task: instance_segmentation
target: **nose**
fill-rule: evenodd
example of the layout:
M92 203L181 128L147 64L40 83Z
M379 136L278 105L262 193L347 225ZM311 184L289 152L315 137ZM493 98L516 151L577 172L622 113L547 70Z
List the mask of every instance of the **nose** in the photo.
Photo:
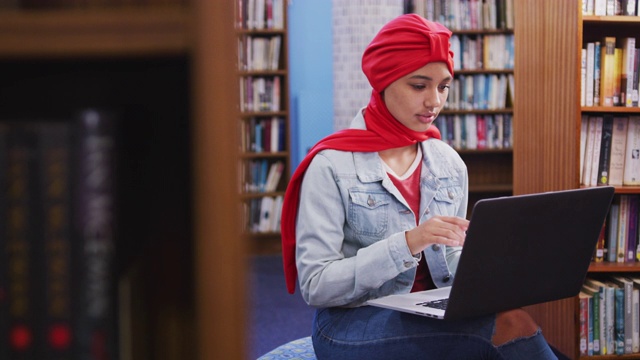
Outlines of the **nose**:
M424 96L423 105L427 108L431 110L435 109L441 106L442 104L442 100L439 95L437 87L434 87L424 92Z

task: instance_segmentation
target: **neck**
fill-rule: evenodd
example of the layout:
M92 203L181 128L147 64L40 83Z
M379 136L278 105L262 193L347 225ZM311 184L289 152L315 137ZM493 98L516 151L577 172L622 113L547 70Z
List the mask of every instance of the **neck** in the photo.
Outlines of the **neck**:
M415 158L417 153L417 148L418 144L414 144L406 146L395 148L388 149L377 152L381 158L396 174L401 175L405 173L409 169Z

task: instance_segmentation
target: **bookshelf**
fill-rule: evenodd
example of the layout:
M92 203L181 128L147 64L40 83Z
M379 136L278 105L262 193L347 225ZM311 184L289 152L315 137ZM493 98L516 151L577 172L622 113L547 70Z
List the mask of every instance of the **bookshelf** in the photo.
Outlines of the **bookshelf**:
M81 107L96 106L120 110L118 168L118 245L116 278L132 281L139 301L127 314L120 313L119 322L132 322L128 338L120 338L120 345L128 347L117 358L154 359L242 359L246 350L245 327L246 312L244 266L246 247L241 237L239 212L229 210L238 207L238 140L236 136L238 119L237 42L234 32L234 2L192 0L188 4L179 1L125 6L51 7L35 9L0 8L1 118L6 119L45 117L66 117ZM129 279L133 270L138 276Z
M526 0L515 2L515 33L518 46L515 59L516 92L520 100L515 103L514 116L519 120L514 126L514 193L518 194L578 188L580 184L580 125L584 114L638 114L639 108L603 107L581 107L581 50L586 42L606 36L637 36L640 25L640 17L620 16L582 16L582 1L552 1ZM640 354L620 355L581 356L579 346L579 300L575 297L528 307L527 309L541 326L548 341L571 359L640 359ZM637 263L591 263L588 276L600 276L612 274L637 275L640 269ZM639 187L616 187L616 194L639 194Z
M447 103L436 121L436 125L441 131L444 139L457 149L467 166L469 174L469 212L479 199L511 195L513 190L513 154L512 147L513 107L512 87L514 76L513 65L514 43L513 13L508 1L496 1L493 7L473 7L471 3L457 2L455 6L438 8L435 4L433 8L422 2L414 2L413 11L429 19L441 22L452 31L452 46L456 67L453 84Z
M284 192L287 186L290 170L289 128L288 57L288 41L286 19L286 2L281 0L271 2L238 0L236 31L238 39L238 77L240 81L240 122L241 198L243 206L244 235L248 240L251 252L260 254L281 253L281 244L279 220Z

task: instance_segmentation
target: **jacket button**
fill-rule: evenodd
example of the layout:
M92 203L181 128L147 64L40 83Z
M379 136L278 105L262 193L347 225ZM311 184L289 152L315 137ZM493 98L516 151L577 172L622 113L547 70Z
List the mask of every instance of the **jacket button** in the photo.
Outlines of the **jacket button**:
M404 264L405 268L409 268L414 264L410 261L405 261Z
M448 197L452 200L454 199L455 195L452 191L449 191L448 193Z
M451 280L451 276L450 275L446 275L442 280L444 281L442 282L449 282Z
M440 250L440 245L438 244L433 244L432 246L432 250L437 252L438 251Z

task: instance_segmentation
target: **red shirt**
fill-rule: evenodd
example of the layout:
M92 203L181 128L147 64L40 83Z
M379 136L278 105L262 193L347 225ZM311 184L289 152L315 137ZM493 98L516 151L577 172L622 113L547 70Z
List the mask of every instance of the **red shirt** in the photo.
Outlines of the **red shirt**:
M418 225L418 220L420 216L419 210L420 208L420 187L421 165L420 162L416 168L410 176L404 179L400 179L389 172L389 176L392 181L406 200L416 217L416 225ZM431 276L423 254L419 262L413 286L411 292L427 290L436 288Z

